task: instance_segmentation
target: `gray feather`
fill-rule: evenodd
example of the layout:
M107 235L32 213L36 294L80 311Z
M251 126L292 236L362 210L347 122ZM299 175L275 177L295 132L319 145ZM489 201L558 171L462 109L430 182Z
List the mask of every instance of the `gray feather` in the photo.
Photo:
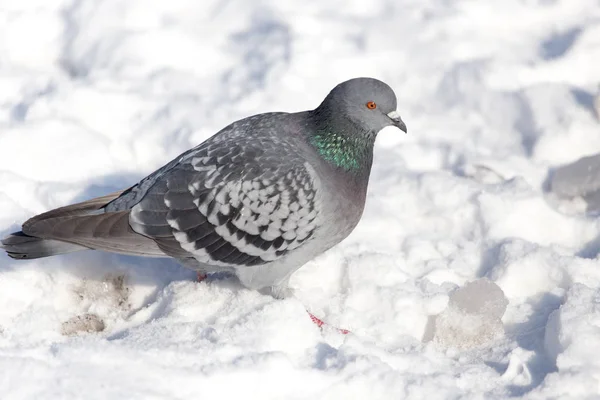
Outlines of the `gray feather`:
M29 236L20 231L9 235L0 242L0 248L4 248L10 257L16 259L33 259L74 252L87 249L86 247L55 240L50 240Z
M127 211L121 212L106 213L103 208L111 201L119 197L122 191L50 211L31 218L23 224L22 232L15 233L2 240L2 246L11 257L21 259L37 258L89 249L96 249L125 254L164 257L165 255L154 241L133 231L129 225L129 215Z
M130 221L133 230L145 236L157 238L156 231L170 228L173 236L183 250L200 263L225 267L237 267L262 265L284 257L287 252L299 247L311 237L316 227L318 208L315 202L314 177L305 165L305 155L297 149L297 143L280 139L280 131L273 126L266 129L264 120L288 116L282 113L253 117L236 124L227 132L222 133L186 154L179 163L155 178L153 187L148 188L142 200L132 207ZM238 156L243 153L252 154L252 158ZM223 145L230 141L235 144L229 146ZM255 129L262 124L263 130Z
M23 226L24 233L40 238L58 240L94 249L130 255L143 255L153 257L165 257L163 253L153 240L134 232L129 225L129 213L126 211L89 215L58 217L47 219Z

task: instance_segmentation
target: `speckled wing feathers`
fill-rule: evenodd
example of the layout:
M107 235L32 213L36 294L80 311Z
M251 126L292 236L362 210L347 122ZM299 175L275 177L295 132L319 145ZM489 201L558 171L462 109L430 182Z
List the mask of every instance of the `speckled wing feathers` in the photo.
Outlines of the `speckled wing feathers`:
M173 236L184 251L202 263L215 266L250 266L263 264L277 259L299 247L311 237L316 227L317 208L315 202L315 184L312 170L300 156L289 150L285 143L277 143L272 140L262 142L254 138L238 138L236 142L208 141L160 176L144 195L141 201L131 208L130 224L136 232L152 238L166 251L173 248Z

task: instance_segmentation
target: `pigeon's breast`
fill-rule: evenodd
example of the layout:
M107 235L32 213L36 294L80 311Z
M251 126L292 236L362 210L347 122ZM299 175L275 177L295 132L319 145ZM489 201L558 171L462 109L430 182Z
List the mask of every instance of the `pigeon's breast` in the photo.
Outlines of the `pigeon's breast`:
M362 215L364 208L366 196L367 182L359 179L355 176L349 176L344 171L334 170L324 170L319 175L319 186L317 202L322 223L322 232L319 232L323 239L322 240L330 243L330 247L338 243L348 236L358 224Z

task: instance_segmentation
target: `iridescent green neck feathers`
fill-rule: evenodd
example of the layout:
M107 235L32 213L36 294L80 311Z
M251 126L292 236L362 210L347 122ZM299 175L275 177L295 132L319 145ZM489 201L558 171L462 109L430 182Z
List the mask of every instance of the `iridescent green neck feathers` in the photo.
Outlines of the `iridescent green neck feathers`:
M334 165L347 171L359 171L366 163L370 163L372 157L373 141L367 137L345 135L323 131L319 131L310 138L310 142L324 159Z

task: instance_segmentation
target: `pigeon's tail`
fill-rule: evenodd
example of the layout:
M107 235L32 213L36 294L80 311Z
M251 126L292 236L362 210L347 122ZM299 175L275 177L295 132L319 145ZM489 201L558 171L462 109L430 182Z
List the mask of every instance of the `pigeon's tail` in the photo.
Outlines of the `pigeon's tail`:
M118 192L109 195L49 211L34 217L24 223L21 232L16 232L1 240L0 245L13 259L32 259L73 252L88 249L95 249L124 254L151 256L165 256L154 241L133 231L129 225L129 210L113 212L104 212L104 207L122 193Z
M49 239L45 239L27 235L20 230L8 236L0 241L0 248L3 248L11 258L18 259L33 259L68 253L87 249L86 247L61 241Z

